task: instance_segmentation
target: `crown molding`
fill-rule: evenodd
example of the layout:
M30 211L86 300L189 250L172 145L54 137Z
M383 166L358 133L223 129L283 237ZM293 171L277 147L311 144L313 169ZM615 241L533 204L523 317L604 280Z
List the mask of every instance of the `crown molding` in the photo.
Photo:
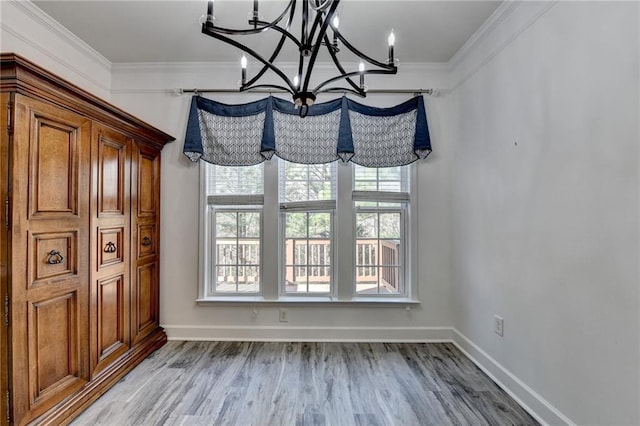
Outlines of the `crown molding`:
M498 7L480 27L463 45L452 57L447 63L448 67L450 70L454 68L479 44L483 41L504 21L520 6L521 1L513 0L506 0L498 6Z
M450 79L450 92L454 91L467 81L495 57L505 49L560 1L558 0L531 2L516 0L508 0L503 7L499 7L496 11L478 31L449 62ZM505 29L493 34L498 27ZM512 21L507 24L507 19Z
M39 8L29 0L2 0L14 6L35 21L40 24L83 53L94 62L110 71L113 63L85 42L62 25Z

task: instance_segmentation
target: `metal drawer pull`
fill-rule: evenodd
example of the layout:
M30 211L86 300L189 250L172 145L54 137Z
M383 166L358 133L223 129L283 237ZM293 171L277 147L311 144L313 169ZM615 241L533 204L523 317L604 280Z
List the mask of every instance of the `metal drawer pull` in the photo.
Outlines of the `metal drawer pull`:
M150 246L152 243L151 239L147 236L145 236L142 241L142 245L145 246Z
M109 241L104 249L104 252L107 253L112 253L116 252L117 249L115 244L113 242Z
M60 252L56 250L52 250L48 253L48 257L46 261L49 264L60 264L64 259L64 258Z

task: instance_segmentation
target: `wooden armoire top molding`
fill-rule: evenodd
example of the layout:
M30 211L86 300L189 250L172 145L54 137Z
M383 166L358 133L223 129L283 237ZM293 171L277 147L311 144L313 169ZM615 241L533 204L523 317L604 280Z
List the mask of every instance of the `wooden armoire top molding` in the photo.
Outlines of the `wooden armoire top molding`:
M0 53L0 92L14 92L41 99L47 102L51 102L59 106L84 115L90 116L108 125L128 133L139 142L160 149L167 143L175 140L175 138L86 91L22 57L13 53Z

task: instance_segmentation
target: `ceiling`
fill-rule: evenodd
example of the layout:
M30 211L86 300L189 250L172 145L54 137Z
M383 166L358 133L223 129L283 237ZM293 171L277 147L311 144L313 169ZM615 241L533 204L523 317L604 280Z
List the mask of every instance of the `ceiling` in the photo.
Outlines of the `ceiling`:
M71 1L44 0L33 2L52 17L113 63L142 62L236 62L241 55L238 50L201 33L199 20L206 12L207 0L193 1L188 0L134 1L75 0ZM386 59L388 32L393 29L396 36L395 55L402 62L447 62L488 18L501 2L497 1L469 1L381 0L375 1L343 0L339 7L341 33L358 49L376 59ZM232 28L246 28L247 15L252 8L253 0L215 0L216 25ZM266 55L270 54L277 39L263 35L248 36L241 41ZM280 14L287 2L282 0L261 0L260 13L269 20ZM287 62L295 61L295 49L283 50L280 60ZM293 28L299 28L294 21Z

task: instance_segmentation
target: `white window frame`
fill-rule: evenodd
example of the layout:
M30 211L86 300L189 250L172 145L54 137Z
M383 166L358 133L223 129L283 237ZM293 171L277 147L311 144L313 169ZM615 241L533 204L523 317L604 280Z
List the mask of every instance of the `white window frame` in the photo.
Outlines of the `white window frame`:
M261 296L264 280L262 275L263 263L263 207L259 205L236 204L228 205L214 204L209 206L210 231L208 236L209 242L208 242L211 253L211 257L208 263L208 272L210 279L205 288L205 297L246 296ZM260 264L256 265L260 272L259 290L256 292L219 292L215 290L217 285L216 278L217 276L216 271L217 247L216 222L215 218L217 212L230 212L235 213L252 212L256 212L260 214L260 233L259 238L260 242L259 263ZM232 265L237 268L241 266L236 258L236 264ZM236 240L240 239L237 234Z
M279 159L263 162L264 195L230 197L240 201L240 197L253 198L249 203L230 206L217 206L218 209L228 207L242 210L257 208L261 210L261 251L260 262L261 280L259 293L219 293L214 296L206 292L207 287L215 277L211 264L215 263L212 251L213 226L208 198L206 192L206 168L203 163L200 168L201 205L199 238L200 252L198 303L205 303L315 303L391 304L398 303L408 306L419 303L417 276L417 239L418 226L417 222L418 190L417 168L416 164L407 165L409 176L409 196L404 208L394 210L402 210L401 218L404 237L402 256L403 294L373 295L357 294L355 278L355 230L354 173L353 166L348 163L337 162L336 191L335 200L313 202L319 204L306 211L329 211L331 215L331 257L332 291L328 293L285 293L284 226L284 211L293 211L303 207L294 203L286 203L287 209L281 209L279 198ZM319 203L334 203L331 207ZM278 226L264 226L275 222ZM397 193L387 193L391 198ZM277 241L277 251L274 245ZM379 200L384 202L393 200Z

